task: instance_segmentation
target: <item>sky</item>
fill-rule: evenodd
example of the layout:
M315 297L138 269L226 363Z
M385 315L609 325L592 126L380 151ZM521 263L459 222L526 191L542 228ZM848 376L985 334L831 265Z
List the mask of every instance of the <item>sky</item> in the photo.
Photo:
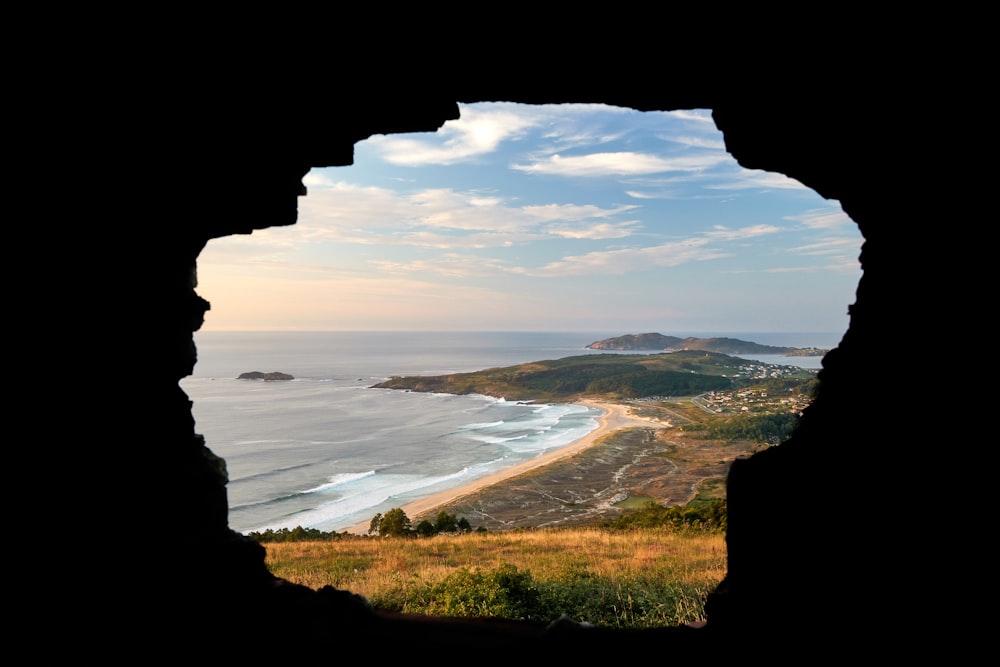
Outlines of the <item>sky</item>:
M308 193L298 199L298 223L210 241L198 259L198 293L212 304L201 331L570 331L704 335L731 332L845 332L860 275L861 234L835 200L827 200L785 175L741 168L728 153L708 109L652 113L592 104L530 106L508 103L460 104L460 117L433 133L377 135L355 145L354 165L312 169L303 180ZM315 133L322 134L322 118L314 118Z

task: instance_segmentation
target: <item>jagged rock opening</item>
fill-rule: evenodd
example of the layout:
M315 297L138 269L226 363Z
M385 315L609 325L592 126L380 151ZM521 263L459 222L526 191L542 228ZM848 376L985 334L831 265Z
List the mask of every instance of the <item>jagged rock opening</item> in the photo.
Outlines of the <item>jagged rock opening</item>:
M872 111L919 107L921 100L876 87L843 86L834 105L826 89L773 85L748 88L707 70L660 86L577 74L546 88L545 66L510 77L479 76L475 82L440 80L421 88L382 79L382 95L348 82L320 91L275 92L287 105L261 108L224 95L187 98L189 110L170 124L151 123L124 150L117 176L132 162L149 168L121 187L115 210L100 226L102 234L72 268L93 281L85 308L91 322L120 322L127 306L128 341L104 333L87 353L142 369L127 397L115 395L116 413L128 415L129 428L107 431L107 393L95 392L76 408L89 419L77 427L107 437L71 457L93 472L76 498L115 517L123 505L136 508L115 534L115 543L135 557L127 564L86 558L87 576L72 592L76 635L90 648L121 647L124 636L148 650L253 654L264 638L298 641L303 654L333 656L346 643L378 646L386 659L408 656L416 645L461 646L471 650L550 651L565 659L620 651L624 643L635 656L649 648L668 659L689 656L786 655L804 645L828 655L847 655L874 645L882 652L905 643L929 603L924 587L896 573L900 563L928 562L920 515L908 504L925 495L922 456L944 430L922 421L886 418L895 407L885 377L892 372L892 387L917 387L926 372L905 364L885 369L887 344L900 356L916 351L909 336L923 327L928 281L924 258L949 252L940 240L913 235L912 224L926 215L917 198L896 197L883 186L888 171L922 184L918 171L923 146ZM373 615L350 593L309 591L275 579L265 568L262 548L227 529L224 467L195 431L188 399L176 383L191 372L197 353L192 341L207 306L195 287L197 254L210 238L294 222L302 177L311 166L349 165L353 143L374 133L432 131L457 114L457 103L496 100L526 103L597 102L643 110L710 107L732 155L745 167L784 173L843 205L866 239L861 259L863 273L844 340L824 361L820 393L792 440L734 466L729 479L729 574L710 601L707 627L647 633L553 630L513 624ZM302 108L322 109L332 130L320 140L306 142L296 130ZM98 296L124 282L142 296L121 300ZM886 503L902 503L907 510L892 514L861 499L869 492ZM242 207L223 216L220 196ZM455 657L462 663L474 656L461 649Z

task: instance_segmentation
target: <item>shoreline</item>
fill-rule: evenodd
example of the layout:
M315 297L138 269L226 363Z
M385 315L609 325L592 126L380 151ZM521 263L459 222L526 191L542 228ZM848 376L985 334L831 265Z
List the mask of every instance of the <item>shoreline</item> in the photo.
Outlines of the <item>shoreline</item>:
M405 514L411 519L457 499L498 483L580 452L592 446L605 436L615 431L628 428L657 426L661 427L666 425L634 417L629 407L618 403L612 403L583 399L573 403L600 409L603 413L596 428L581 438L569 444L503 470L483 477L454 488L439 492L401 507ZM341 531L361 535L368 535L370 521L356 524Z

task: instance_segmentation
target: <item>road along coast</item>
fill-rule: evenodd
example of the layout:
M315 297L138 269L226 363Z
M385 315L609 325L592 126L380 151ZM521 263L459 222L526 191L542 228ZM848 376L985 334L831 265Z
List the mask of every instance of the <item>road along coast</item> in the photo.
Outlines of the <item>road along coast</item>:
M656 423L634 417L629 407L625 405L587 400L580 400L575 403L603 410L598 427L580 439L563 447L540 455L530 460L476 480L462 486L440 492L400 507L408 517L412 518L471 494L524 473L566 458L587 449L609 434L620 429L642 427L662 427L668 424ZM367 534L370 527L370 521L346 529L346 533Z

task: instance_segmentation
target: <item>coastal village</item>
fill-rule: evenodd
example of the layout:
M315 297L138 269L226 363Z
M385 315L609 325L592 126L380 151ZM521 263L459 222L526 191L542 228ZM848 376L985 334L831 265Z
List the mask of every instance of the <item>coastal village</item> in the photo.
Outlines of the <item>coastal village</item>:
M783 395L772 392L748 388L725 391L712 391L690 398L692 403L706 412L714 414L765 414L781 412L800 413L811 401L811 397L793 388ZM791 366L749 361L739 367L739 372L731 377L763 381L800 377L805 372L814 374L816 370L809 370ZM650 396L629 401L635 403L656 403L674 400L679 397Z
M781 412L800 413L810 402L812 398L794 389L789 389L787 395L775 395L766 391L758 391L747 388L733 391L715 391L693 398L692 402L707 411L719 414L750 413L768 413ZM803 371L800 367L757 362L750 362L739 367L739 373L733 376L765 381L800 376Z

